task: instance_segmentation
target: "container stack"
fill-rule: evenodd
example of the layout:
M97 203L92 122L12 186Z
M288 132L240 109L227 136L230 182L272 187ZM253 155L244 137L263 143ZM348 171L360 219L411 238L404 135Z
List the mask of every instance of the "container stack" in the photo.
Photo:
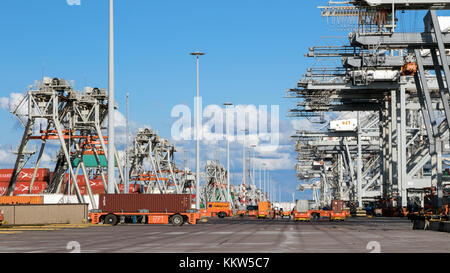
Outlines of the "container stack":
M32 169L22 169L19 174L18 177L13 195L30 194L29 190L31 185L31 182L35 168ZM31 194L41 194L46 189L51 178L51 174L49 169L42 168L38 169L32 189ZM0 169L0 196L6 195L8 187L12 177L13 169Z
M93 195L100 194L104 194L106 193L102 178L98 176L99 177L90 178L89 180L89 184ZM84 175L78 175L77 178L77 184L79 188L82 195L86 195L88 194L86 182ZM134 194L134 193L138 193L142 190L141 189L140 185L136 184L132 184L130 185L129 186L129 193ZM68 186L69 180L69 174L65 174L65 180L62 186L62 192L67 192L66 187ZM119 184L119 189L122 193L124 189L124 184ZM72 186L74 181L69 181ZM74 191L73 185L72 188L71 192L73 193ZM145 191L145 188L144 190L141 191Z

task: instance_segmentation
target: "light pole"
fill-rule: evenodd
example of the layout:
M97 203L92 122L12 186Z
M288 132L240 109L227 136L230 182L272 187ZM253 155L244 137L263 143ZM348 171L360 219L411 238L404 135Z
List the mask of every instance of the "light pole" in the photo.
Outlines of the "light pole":
M112 195L115 191L115 162L114 158L115 152L115 139L114 124L115 126L114 117L114 106L115 102L114 97L114 16L114 5L113 0L109 0L109 56L108 79L108 161L107 172L108 176L107 193Z
M271 178L270 171L268 171L268 193L269 201L272 200L271 195L272 191L271 190Z
M272 183L272 200L277 201L277 196L276 183L274 180Z
M263 189L264 200L267 201L266 188L266 173L267 171L265 166L267 165L265 163L261 164L263 165L264 173L264 191Z
M260 164L259 167L259 201L262 201L262 164ZM259 158L261 158L260 156Z
M246 136L246 132L248 132L249 131L245 129L240 131L244 132L243 133L243 181L243 193L244 207L246 204L246 190L245 186L246 182L246 160L245 155L246 147L245 142Z
M255 152L255 148L258 146L254 144L249 147L251 147L253 152L253 157L251 154L250 156L251 162L250 166L251 164L252 172L251 170L252 176L252 181L254 186L256 186L255 179L255 168L254 164Z
M282 196L281 191L281 185L282 184L278 183L278 186L279 200L277 201L281 202L281 194Z
M127 194L129 193L129 93L127 93L126 96L126 142L126 153L125 151L126 158L125 178L124 193Z
M357 168L357 182L358 202L358 208L362 208L363 205L362 200L362 155L361 134L361 124L360 113L358 110L357 115L357 143L358 147Z
M223 105L227 106L226 107L226 131L227 149L227 193L228 191L227 197L227 201L231 204L230 185L230 156L229 151L230 149L229 132L228 120L229 108L234 104L230 103L224 103Z
M195 127L196 149L196 209L200 209L200 157L199 130L200 121L199 112L199 56L205 55L205 53L200 52L196 51L198 52L193 52L189 55L196 56L197 72L197 83L196 100Z

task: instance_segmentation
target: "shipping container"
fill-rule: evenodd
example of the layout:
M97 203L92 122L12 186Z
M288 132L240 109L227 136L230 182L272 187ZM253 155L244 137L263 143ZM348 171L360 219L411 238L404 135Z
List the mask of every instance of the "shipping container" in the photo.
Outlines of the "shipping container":
M258 218L269 217L270 213L272 209L271 204L271 202L267 201L261 201L263 202L258 202Z
M39 204L43 204L43 197L41 196L0 196L0 204L3 205L20 205Z
M306 213L310 209L309 206L309 200L297 200L296 203L296 211L302 213Z
M99 208L102 212L115 213L119 212L130 213L135 213L141 210L145 210L151 213L165 212L170 213L184 213L191 209L192 204L191 195L189 194L100 194L99 201Z
M100 178L90 179L90 186L93 187L104 187L103 185L103 181L100 176ZM84 186L86 185L86 181L85 180L84 175L78 175L77 178L77 184L80 186ZM66 184L69 179L69 177L71 178L68 173L67 175L66 173L65 178L65 182ZM71 180L71 184L73 182L72 178Z
M94 194L98 194L105 193L105 191L102 179L94 178L96 179L90 179L90 184L89 184L93 193ZM80 190L81 194L87 194L86 181L85 183L84 175L78 175L77 178L77 184ZM65 174L65 181L62 185L61 188L62 192L66 192L66 188L68 184L69 178L69 174ZM71 191L73 193L75 192L74 187L73 185ZM73 184L73 180L71 178L70 183L72 186Z
M274 202L273 205L273 207L278 209L279 211L280 209L280 208L284 211L293 211L291 210L295 207L295 203L291 202Z
M17 182L16 185L13 195L29 194L29 191L31 182ZM41 182L38 181L34 182L31 194L40 194L44 192L47 187L47 182ZM8 186L9 186L9 182L0 182L0 196L3 196L7 194Z
M52 194L41 194L39 195L22 195L19 197L38 197L42 198L42 204L48 205L49 204L75 204L79 203L77 195ZM94 209L94 207L92 203L89 195L83 195L84 201L85 204L86 202L89 206L89 210ZM98 208L98 204L99 196L98 194L93 194L95 208Z
M132 194L138 193L140 189L140 185L136 184L133 184L129 185L129 193ZM123 184L119 184L119 189L122 193L124 190L124 186Z
M92 194L105 194L106 192L104 188L104 187L99 188L97 187L91 187L91 190ZM89 194L86 186L81 186L79 187L80 191L80 194L85 195ZM71 192L74 193L74 190Z
M19 173L17 181L20 182L30 182L32 179L35 168L32 169L22 169ZM36 174L35 181L48 182L49 182L50 174L50 170L45 168L39 168ZM10 182L12 176L13 170L14 169L0 169L0 182Z
M93 194L105 194L106 192L104 186L103 181L101 177L95 177L91 179L90 180L90 186ZM77 178L77 183L80 190L81 194L88 194L85 180L84 175L78 175ZM136 184L130 184L129 187L129 193L138 193L140 190L140 185ZM66 179L62 186L62 191L64 192L70 175L66 174ZM124 190L124 186L123 184L119 184L119 189L122 193ZM73 181L71 181L72 185Z
M331 205L331 207L332 211L337 212L342 212L344 209L344 201L342 200L332 200Z
M85 154L83 156L83 162L87 168L96 168L98 165L97 159L95 155ZM98 157L100 164L101 167L107 167L107 159L105 155L100 154ZM77 158L73 160L73 162L72 166L75 168L78 166L79 162L79 158ZM117 161L115 161L115 165L117 168Z

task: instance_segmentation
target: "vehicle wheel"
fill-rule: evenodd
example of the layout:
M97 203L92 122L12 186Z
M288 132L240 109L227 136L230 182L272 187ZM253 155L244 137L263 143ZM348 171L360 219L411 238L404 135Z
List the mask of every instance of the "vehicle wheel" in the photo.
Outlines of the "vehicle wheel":
M112 214L108 214L104 219L104 224L109 224L113 226L117 225L118 221L118 219L116 215Z
M175 226L182 226L184 223L184 219L181 215L177 214L171 217L172 221L172 224Z
M223 212L219 212L218 215L219 218L224 218L225 217L225 213Z

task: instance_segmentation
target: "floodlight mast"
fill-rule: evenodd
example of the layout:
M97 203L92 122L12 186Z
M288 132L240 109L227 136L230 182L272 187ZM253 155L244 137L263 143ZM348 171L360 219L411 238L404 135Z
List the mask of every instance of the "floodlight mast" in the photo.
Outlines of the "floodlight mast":
M197 52L193 52L189 55L196 56L197 68L197 87L196 98L195 103L196 101L195 122L195 129L196 149L196 209L200 209L200 146L199 141L200 137L199 130L200 121L199 112L199 62L199 56L205 55L206 54L198 51Z
M115 152L115 134L114 129L115 125L114 118L115 107L114 92L114 16L114 0L109 0L109 48L108 87L108 166L107 171L108 175L107 192L109 194L115 193L115 162L114 158Z

